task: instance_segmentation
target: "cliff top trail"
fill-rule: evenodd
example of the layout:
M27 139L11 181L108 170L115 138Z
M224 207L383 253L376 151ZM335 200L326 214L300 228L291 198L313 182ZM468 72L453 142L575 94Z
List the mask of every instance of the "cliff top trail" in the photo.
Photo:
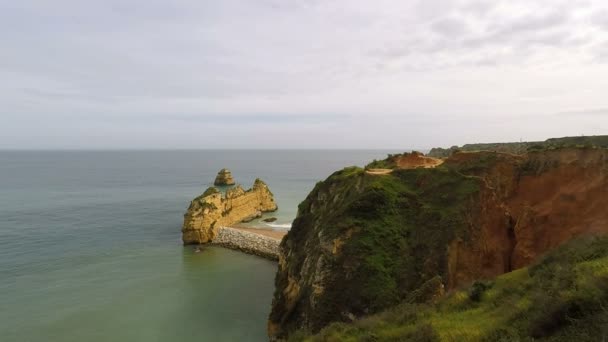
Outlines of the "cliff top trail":
M387 175L391 173L392 173L393 169L389 169L379 168L380 169L375 168L374 169L370 169L366 170L366 173L372 175Z

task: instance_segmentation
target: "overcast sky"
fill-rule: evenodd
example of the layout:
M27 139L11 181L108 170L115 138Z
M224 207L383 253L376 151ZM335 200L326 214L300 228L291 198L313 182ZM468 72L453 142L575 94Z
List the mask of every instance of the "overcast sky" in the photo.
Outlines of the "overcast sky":
M77 0L1 1L0 7L0 148L383 148L424 148L478 142L532 140L561 136L608 134L608 0L409 1L367 0L118 0L91 1Z

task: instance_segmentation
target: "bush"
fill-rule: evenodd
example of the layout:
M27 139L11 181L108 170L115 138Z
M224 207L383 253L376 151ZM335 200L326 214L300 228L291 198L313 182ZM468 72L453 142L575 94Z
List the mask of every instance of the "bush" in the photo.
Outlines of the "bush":
M468 296L471 301L475 302L479 302L484 292L492 287L493 283L489 281L475 281L469 289L468 292Z
M531 320L529 328L531 337L540 338L551 336L554 332L568 324L570 320L579 318L584 316L585 308L584 309L585 303L576 299L567 299L559 297L550 296L546 296L535 304L544 309L537 312L539 313Z

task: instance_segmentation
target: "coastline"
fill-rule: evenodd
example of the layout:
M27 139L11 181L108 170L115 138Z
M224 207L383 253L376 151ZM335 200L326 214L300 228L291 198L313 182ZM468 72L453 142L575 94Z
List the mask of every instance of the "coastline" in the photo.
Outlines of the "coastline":
M279 246L283 236L287 233L265 228L225 227L221 227L216 238L210 244L244 252L244 253L251 254L266 258L274 261L278 261L279 250Z

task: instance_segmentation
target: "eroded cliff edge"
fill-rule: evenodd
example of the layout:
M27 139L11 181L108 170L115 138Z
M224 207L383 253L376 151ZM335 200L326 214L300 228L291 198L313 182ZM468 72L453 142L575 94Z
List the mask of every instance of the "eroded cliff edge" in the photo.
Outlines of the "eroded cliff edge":
M593 148L567 148L536 151L521 155L492 152L457 152L437 168L394 169L391 173L379 175L369 174L359 168L348 168L335 173L317 185L300 206L292 228L281 244L275 293L269 323L270 338L285 336L297 329L317 331L332 321L345 321L382 310L406 299L415 301L426 292L452 288L479 278L492 277L526 265L543 253L578 235L608 232L608 179L608 150Z
M183 244L199 244L211 242L216 238L221 227L228 226L259 216L264 212L270 212L278 209L273 196L268 187L262 180L256 179L251 189L245 190L239 185L226 191L225 197L217 188L209 187L202 195L192 200L184 218L182 233Z

